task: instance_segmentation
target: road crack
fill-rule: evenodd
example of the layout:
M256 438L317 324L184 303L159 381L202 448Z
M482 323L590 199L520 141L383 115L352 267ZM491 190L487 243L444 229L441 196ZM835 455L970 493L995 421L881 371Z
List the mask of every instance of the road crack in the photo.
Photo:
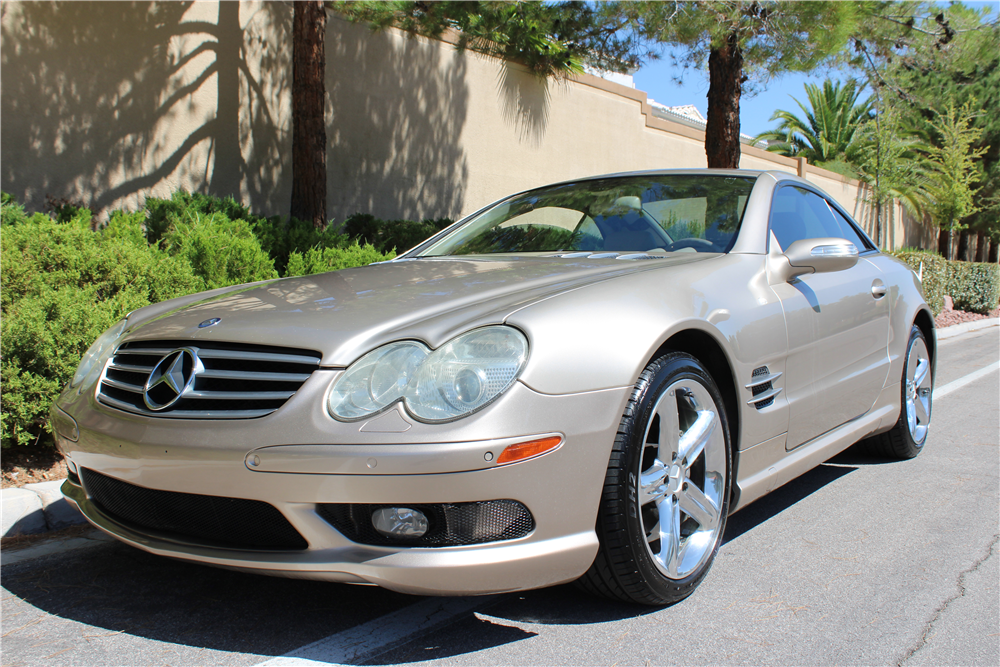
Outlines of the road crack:
M960 573L957 581L958 591L939 605L925 626L920 638L914 647L907 651L901 659L896 663L897 667L901 667L927 644L935 625L951 604L966 595L965 581L968 575L978 570L994 553L1000 540L1000 535L994 535L993 540L985 554L974 562L971 566Z

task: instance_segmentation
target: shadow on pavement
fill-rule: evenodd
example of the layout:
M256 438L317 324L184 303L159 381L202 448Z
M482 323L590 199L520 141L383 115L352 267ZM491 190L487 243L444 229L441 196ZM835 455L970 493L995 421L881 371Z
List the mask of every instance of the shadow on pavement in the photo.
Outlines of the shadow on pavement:
M55 555L3 567L3 588L38 610L90 626L178 645L267 656L279 655L414 604L422 599L377 588L275 578L218 569L159 557L121 544L112 543L98 547ZM594 598L568 584L506 596L482 611L372 657L370 664L393 664L452 657L516 642L536 635L520 628L516 624L576 625L604 623L649 614L659 609ZM731 542L829 484L858 469L850 455L844 454L816 468L729 518L724 542Z

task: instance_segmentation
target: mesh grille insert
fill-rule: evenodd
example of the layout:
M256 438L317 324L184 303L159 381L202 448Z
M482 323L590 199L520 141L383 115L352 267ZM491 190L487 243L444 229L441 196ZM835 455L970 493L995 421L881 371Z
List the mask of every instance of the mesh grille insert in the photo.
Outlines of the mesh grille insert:
M149 489L118 480L85 468L81 470L84 488L91 499L105 514L127 527L142 533L151 531L210 546L257 550L301 550L307 548L307 542L275 507L262 501L229 498Z
M317 509L319 514L347 538L357 543L373 545L421 547L460 546L515 539L528 535L535 527L533 516L522 503L512 500L493 500L464 503L404 505L426 514L430 524L427 534L415 539L389 538L377 532L372 525L371 516L377 510L391 505L357 504L320 504Z

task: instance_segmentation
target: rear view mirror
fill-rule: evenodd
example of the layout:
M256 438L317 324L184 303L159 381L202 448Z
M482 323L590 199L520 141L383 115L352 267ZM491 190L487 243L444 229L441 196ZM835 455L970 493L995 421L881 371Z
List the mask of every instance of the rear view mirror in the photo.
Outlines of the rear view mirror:
M777 270L781 281L787 281L797 276L810 273L820 273L840 271L853 267L858 261L859 252L855 244L841 238L827 238L805 239L793 242L780 257L785 261L780 261Z

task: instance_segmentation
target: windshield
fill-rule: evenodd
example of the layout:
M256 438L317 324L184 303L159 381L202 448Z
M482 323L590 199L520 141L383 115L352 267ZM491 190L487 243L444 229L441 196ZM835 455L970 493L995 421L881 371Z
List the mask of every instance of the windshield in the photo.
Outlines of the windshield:
M747 200L755 182L755 178L708 175L650 175L597 179L547 187L514 196L481 213L453 232L417 254L423 256L542 252L725 252L730 248L741 223Z

